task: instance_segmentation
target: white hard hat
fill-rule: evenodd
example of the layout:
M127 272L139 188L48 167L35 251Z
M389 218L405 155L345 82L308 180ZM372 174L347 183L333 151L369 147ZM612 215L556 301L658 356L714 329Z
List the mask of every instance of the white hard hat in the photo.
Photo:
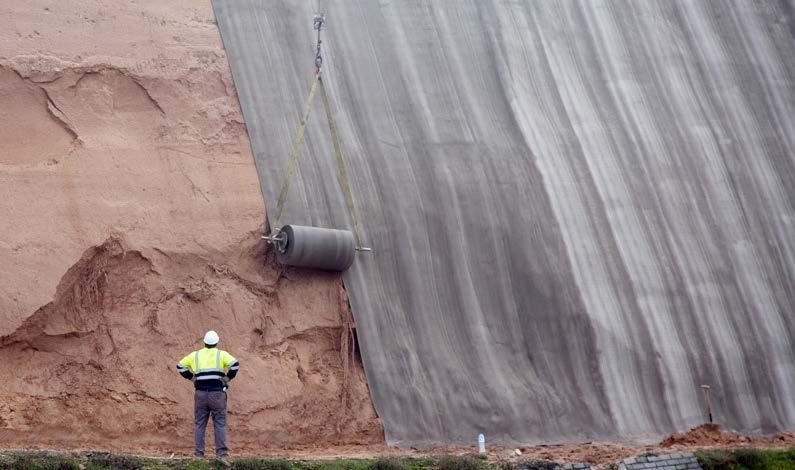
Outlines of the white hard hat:
M216 345L219 341L219 337L217 333L213 330L210 330L205 334L204 339L204 343L208 345Z

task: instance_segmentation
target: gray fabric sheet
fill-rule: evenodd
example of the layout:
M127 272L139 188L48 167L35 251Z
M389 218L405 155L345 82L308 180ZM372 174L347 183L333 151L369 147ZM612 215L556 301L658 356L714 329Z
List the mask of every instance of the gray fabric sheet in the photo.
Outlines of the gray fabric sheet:
M346 276L369 385L389 443L402 446L457 442L474 444L480 431L493 443L652 438L704 422L701 384L711 384L716 421L739 431L765 431L795 427L795 209L795 16L791 1L328 0L325 73L366 241L376 252L358 257ZM312 1L214 0L214 6L248 127L266 202L274 204L313 71ZM282 222L349 229L321 104L317 101L307 133L307 144Z

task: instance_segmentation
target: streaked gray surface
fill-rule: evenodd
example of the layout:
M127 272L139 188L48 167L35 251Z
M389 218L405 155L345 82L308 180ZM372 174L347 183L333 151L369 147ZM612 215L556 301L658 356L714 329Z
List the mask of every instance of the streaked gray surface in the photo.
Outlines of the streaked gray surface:
M704 419L700 384L711 384L717 421L737 430L760 431L795 427L795 292L795 16L792 1L732 1L328 0L325 73L366 241L376 252L359 258L346 276L370 388L390 444L474 443L479 431L494 443L652 437L697 424ZM312 1L214 0L214 5L248 126L266 201L274 204L312 74ZM318 102L284 222L348 228L342 194L337 185L332 151Z

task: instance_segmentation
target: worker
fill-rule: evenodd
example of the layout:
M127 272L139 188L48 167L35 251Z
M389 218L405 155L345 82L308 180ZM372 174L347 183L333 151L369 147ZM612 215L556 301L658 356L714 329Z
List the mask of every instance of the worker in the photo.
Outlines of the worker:
M193 352L181 359L177 365L177 370L185 378L193 381L195 386L194 408L195 424L195 447L194 456L204 458L205 432L209 417L212 416L215 440L216 457L222 460L226 459L228 455L226 422L227 406L227 394L228 382L234 378L240 367L239 361L226 351L218 349L219 336L216 332L211 330L204 335L204 348Z

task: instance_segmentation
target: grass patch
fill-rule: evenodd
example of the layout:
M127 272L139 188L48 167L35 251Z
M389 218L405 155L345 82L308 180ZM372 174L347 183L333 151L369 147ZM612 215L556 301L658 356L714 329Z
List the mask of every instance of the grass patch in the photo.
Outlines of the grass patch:
M87 470L144 470L146 459L122 455L106 453L91 453L84 456L87 461L84 465Z
M486 470L492 468L484 459L474 455L455 455L457 456L448 455L439 458L436 468L439 470Z
M293 466L291 462L284 460L266 460L254 458L240 458L232 461L231 469L236 470L292 470Z
M389 459L383 458L375 461L370 467L371 470L406 470L409 468L406 462L402 460L398 459Z
M438 468L436 459L424 457L422 458L381 458L373 460L371 459L346 459L315 461L309 461L293 462L293 470L429 470Z
M708 451L696 452L695 456L704 470L795 470L795 448L786 450L771 450L741 449L730 451Z
M514 462L506 462L501 465L502 470L554 470L560 467L558 463L546 460L529 459L525 459Z
M230 469L235 470L499 470L499 466L489 464L482 458L474 455L427 457L411 457L368 459L344 459L311 461L251 458L247 457L232 459L227 466L216 460L190 459L159 459L99 452L88 452L80 454L63 454L47 452L0 452L0 470L10 469L15 470L222 470Z
M79 464L71 457L67 455L47 452L11 452L0 455L0 468L4 469L25 470L79 470Z
M0 452L0 470L224 470L230 468L234 470L551 470L557 465L553 462L529 460L522 460L499 464L489 463L478 455L448 455L432 457L405 457L395 458L316 460L312 461L248 458L232 459L228 467L215 460L181 459L158 459L98 452L88 452L80 454L66 454L50 452ZM795 448L787 450L769 450L741 449L730 451L706 451L694 453L704 470L795 470Z

